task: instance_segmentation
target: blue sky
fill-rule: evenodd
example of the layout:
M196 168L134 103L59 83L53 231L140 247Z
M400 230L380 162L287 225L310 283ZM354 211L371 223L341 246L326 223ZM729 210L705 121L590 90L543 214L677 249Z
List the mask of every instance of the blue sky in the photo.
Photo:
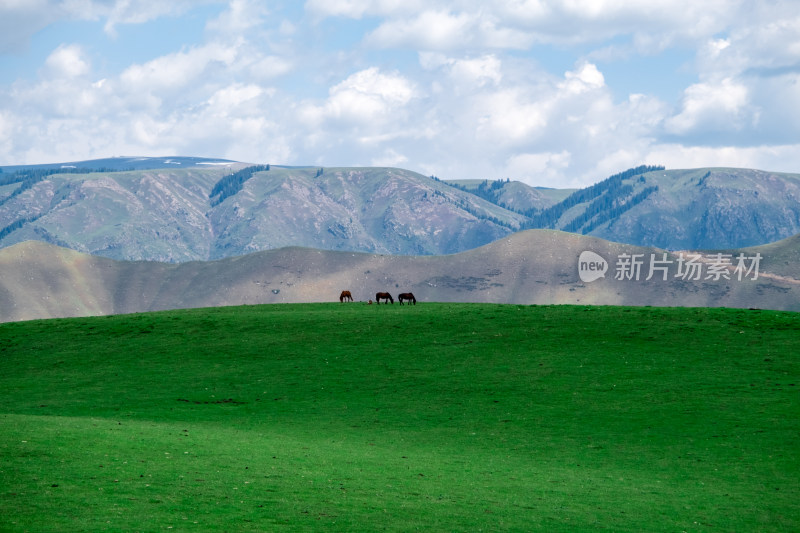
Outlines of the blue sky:
M0 165L50 163L123 155L220 157L255 163L327 166L397 166L446 179L470 178L511 179L548 187L582 187L637 164L662 164L670 168L731 166L800 173L800 11L796 1L697 0L511 0L492 2L472 0L316 0L298 1L0 0Z

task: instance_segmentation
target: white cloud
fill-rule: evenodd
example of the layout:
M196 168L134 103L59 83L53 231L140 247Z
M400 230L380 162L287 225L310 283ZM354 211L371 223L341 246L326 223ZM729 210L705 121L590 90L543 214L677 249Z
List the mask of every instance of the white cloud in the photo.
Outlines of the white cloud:
M218 1L223 10L195 10L190 0L160 4L147 0L0 0L0 54L15 49L4 37L10 35L20 43L55 21L94 20L107 28L91 41L74 40L54 46L49 56L24 56L37 66L16 81L0 85L0 161L35 162L80 159L128 153L177 153L289 164L404 166L444 178L524 178L537 185L586 185L635 164L662 163L672 167L725 164L798 171L800 163L800 15L792 1L697 0L510 0L502 2L459 0L307 0L303 14L280 4L245 0ZM123 24L142 24L189 11L201 37L160 54L113 68L101 48ZM648 90L659 82L631 83L638 76L658 76L663 55L682 58L682 67L664 60L672 92ZM631 72L628 64L641 64L643 55L656 66L646 73ZM675 68L687 83L675 89Z
M800 144L772 145L760 145L747 147L729 146L718 147L688 146L677 144L659 144L651 147L645 156L648 161L660 162L669 168L727 167L764 169L781 172L798 172L797 155L800 151Z
M370 166L383 167L398 167L408 162L408 157L407 157L390 148L384 151L381 155L374 158L370 161Z
M638 94L616 105L601 73L596 65L580 61L560 78L537 72L532 63L523 61L491 62L493 77L501 82L474 83L466 89L465 76L456 75L453 66L462 61L469 62L476 58L457 59L438 54L422 54L420 60L436 86L420 103L425 107L416 112L435 133L426 138L426 146L415 146L411 160L427 172L443 177L511 177L542 185L584 185L605 177L597 168L622 146L631 146L627 154L617 153L617 160L636 165L649 143L639 141L639 136L651 134L660 124L669 108L657 99Z
M549 103L530 98L519 89L506 89L484 95L474 100L473 104L479 116L476 126L477 137L485 142L505 144L509 143L513 144L532 141L543 133L548 123Z
M173 91L194 85L202 78L213 65L218 64L223 70L233 64L238 54L237 47L220 44L213 42L184 51L159 57L143 64L132 65L124 70L120 76L120 83L126 91L131 93L159 95L163 91Z
M256 58L247 67L254 79L263 81L270 80L288 73L294 69L293 63L287 58L275 55L271 55Z
M389 19L367 36L366 43L380 48L407 47L418 50L445 51L468 47L479 47L505 49L521 49L530 45L532 40L525 32L498 23L489 10L455 12L448 9L428 9L409 17Z
M166 16L174 17L205 3L221 3L221 0L172 0L168 2L162 2L150 0L115 0L111 1L95 0L72 0L63 3L68 7L68 11L73 18L93 20L94 19L105 19L106 22L104 28L109 35L115 35L117 26L123 24L140 24ZM239 0L231 0L235 5Z
M567 150L556 153L552 152L515 154L509 157L504 168L503 175L511 176L515 179L534 186L560 181L570 162L571 155Z
M406 13L416 11L429 3L422 0L307 0L305 4L305 10L317 17L325 17L338 16L359 19L365 16L384 16L399 13Z
M428 50L446 50L454 48L464 41L472 32L478 20L478 15L464 13L454 14L447 11L425 11L413 18L393 19L384 23L368 36L368 43L381 47L401 47L410 45L417 49Z
M59 78L73 78L86 75L90 71L90 66L88 62L84 57L84 53L80 46L72 44L73 45L61 45L54 51L48 57L44 63L49 75Z
M39 79L34 83L20 81L12 85L5 96L9 116L27 117L31 124L26 129L38 126L50 128L46 121L51 117L59 120L82 116L95 117L101 110L98 105L108 93L103 82L94 82L91 78L91 66L85 58L81 47L74 45L62 45L52 52L45 61L43 67L39 69ZM39 125L37 121L45 121Z
M730 78L726 78L717 83L700 83L692 85L686 89L680 113L666 120L666 128L669 133L681 135L691 133L697 130L710 131L729 129L737 130L753 122L757 116L748 106L748 87Z
M386 19L370 37L368 42L381 46L411 47L426 50L453 50L465 44L514 49L527 47L533 43L566 44L594 42L620 35L631 35L639 51L652 53L678 42L696 42L720 32L748 7L744 0L710 0L703 2L688 0L615 1L609 0L516 0L490 3L465 0L400 1L396 0L308 0L305 5L306 11L317 17L347 17L358 19L368 16L378 16Z
M476 57L454 58L438 52L420 52L419 57L420 66L427 71L444 73L450 81L452 90L460 94L464 94L479 90L489 85L494 86L500 85L503 79L503 63L495 54L487 54ZM437 88L432 91L437 92L441 90L441 84L436 82Z
M458 85L465 85L482 87L488 84L498 85L502 82L501 62L496 56L491 54L480 57L452 61L451 66L451 75Z
M247 104L251 104L264 94L264 90L259 86L251 84L247 85L235 84L216 91L207 101L209 106L215 109L225 111L240 108L247 105L249 112L253 109Z
M410 81L397 73L383 73L376 66L353 74L330 89L330 96L322 106L309 105L305 110L305 115L315 121L329 119L361 124L375 124L384 120L394 111L406 105L416 94L416 89Z
M579 94L604 87L605 80L603 75L593 63L582 63L575 71L569 71L565 73L565 81L560 84L560 88L571 94Z
M140 146L146 147L151 150L159 146L164 144L165 135L168 131L168 125L159 121L152 117L143 115L133 120L130 126L129 132L133 141Z
M283 19L279 27L279 32L281 35L288 36L294 35L297 31L298 27L289 20Z
M0 109L0 154L5 154L10 151L12 136L12 120L9 113L4 112Z
M262 24L269 12L263 2L248 0L230 0L228 9L220 14L217 18L208 22L207 29L220 34L231 34L236 35Z
M788 67L797 69L800 65L800 15L794 2L776 2L767 4L756 3L743 22L733 27L725 38L709 37L698 50L698 66L703 77L714 77L734 76L754 70L767 73L771 70L780 70Z
M620 129L624 129L632 136L638 138L651 136L658 130L670 111L667 104L657 98L645 94L635 93L629 95L628 100L619 104L615 125Z
M200 5L208 3L223 3L223 0L172 0L168 2L160 2L149 0L3 0L0 4L0 53L9 52L18 52L27 48L30 38L44 28L57 21L80 20L105 20L104 30L111 36L116 35L116 27L122 24L139 24L165 16L176 16Z

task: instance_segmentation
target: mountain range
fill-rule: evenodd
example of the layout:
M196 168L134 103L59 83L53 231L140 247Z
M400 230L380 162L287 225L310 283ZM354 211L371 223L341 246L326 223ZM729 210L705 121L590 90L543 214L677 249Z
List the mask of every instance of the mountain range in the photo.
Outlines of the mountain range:
M741 248L775 242L800 232L800 175L744 169L714 168L669 171L660 167L638 167L598 181L594 186L573 190L546 189L512 181L445 181L398 168L333 168L260 165L216 159L171 157L167 158L119 158L46 165L0 167L0 248L32 240L122 261L155 261L166 263L216 260L293 246L327 250L415 256L455 254L478 248L526 229L553 229L631 245L671 250Z

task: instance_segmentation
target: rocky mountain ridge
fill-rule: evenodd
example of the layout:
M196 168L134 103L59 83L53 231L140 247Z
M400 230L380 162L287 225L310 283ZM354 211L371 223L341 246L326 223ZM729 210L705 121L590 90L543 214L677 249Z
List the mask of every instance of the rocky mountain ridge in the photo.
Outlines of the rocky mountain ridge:
M601 237L605 239L644 246L654 246L671 250L754 246L783 239L800 231L800 175L768 172L748 169L710 168L678 170L642 166L617 174L586 188L575 191L550 205L510 204L519 194L509 197L508 191L517 185L513 182L495 182L488 186L482 184L472 187L480 196L525 215L528 219L523 228L547 228Z
M397 168L337 168L262 166L232 161L177 157L173 158L122 158L28 167L2 167L0 174L0 248L33 239L117 260L144 260L176 263L219 259L290 246L401 255L430 255L453 254L473 249L528 228L544 228L602 237L607 240L666 249L735 248L767 244L800 232L800 176L743 169L664 170L660 167L640 167L612 176L582 190L570 191L537 188L508 180L493 182L448 182Z

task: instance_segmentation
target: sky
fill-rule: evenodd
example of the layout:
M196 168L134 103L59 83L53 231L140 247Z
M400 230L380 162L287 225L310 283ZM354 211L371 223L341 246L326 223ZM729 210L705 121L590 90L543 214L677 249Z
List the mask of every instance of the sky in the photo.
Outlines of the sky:
M444 179L509 179L547 187L580 187L640 164L663 165L670 169L715 166L742 167L781 172L800 172L800 2L796 0L308 0L304 1L204 0L0 0L0 165L65 162L116 156L200 156L279 165L400 167Z

